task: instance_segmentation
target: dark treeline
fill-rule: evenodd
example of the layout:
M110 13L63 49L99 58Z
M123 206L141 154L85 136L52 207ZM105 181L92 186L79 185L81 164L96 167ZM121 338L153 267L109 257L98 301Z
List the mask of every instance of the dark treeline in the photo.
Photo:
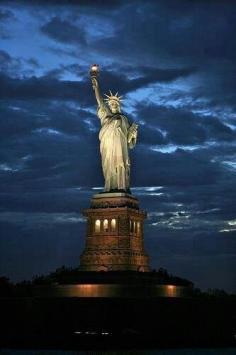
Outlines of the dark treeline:
M166 270L161 269L147 273L137 272L82 272L75 268L68 268L64 266L45 276L36 276L31 280L14 284L6 277L0 277L0 307L1 321L4 326L0 334L0 348L63 349L137 349L181 347L235 346L235 313L236 295L229 295L223 290L214 289L204 292L194 287L192 282L169 274ZM53 285L88 283L117 283L121 282L129 284L141 283L141 286L163 284L184 286L191 291L188 297L130 297L126 298L118 297L56 297L48 295L39 297L33 292L37 289L54 289Z
M0 277L0 296L6 297L17 295L31 295L30 291L34 286L47 285L73 284L88 283L92 284L101 283L127 283L127 284L139 282L141 278L143 284L151 284L153 283L163 285L170 284L168 285L184 286L192 289L192 295L196 297L212 298L219 297L219 298L226 297L236 298L236 295L229 294L222 289L209 289L203 292L199 288L195 288L193 282L183 278L170 274L166 269L162 268L146 273L135 272L131 271L113 272L112 271L106 272L82 272L77 268L63 266L46 275L37 275L32 278L32 280L24 280L15 284L8 278L4 276Z

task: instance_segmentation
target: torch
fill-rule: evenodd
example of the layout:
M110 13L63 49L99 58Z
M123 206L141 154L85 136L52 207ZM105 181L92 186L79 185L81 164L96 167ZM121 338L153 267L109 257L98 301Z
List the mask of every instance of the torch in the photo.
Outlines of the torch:
M94 91L95 90L97 79L99 72L99 66L97 64L93 64L90 68L90 76L92 81L93 87Z
M97 78L97 77L99 73L99 66L97 64L93 64L90 68L90 73L91 79L93 78Z

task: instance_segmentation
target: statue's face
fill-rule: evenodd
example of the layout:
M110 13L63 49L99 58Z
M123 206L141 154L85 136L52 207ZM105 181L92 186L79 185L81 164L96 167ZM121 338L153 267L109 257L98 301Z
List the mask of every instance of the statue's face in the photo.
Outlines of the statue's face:
M115 100L110 100L108 103L110 109L112 113L116 113L120 112L120 107L119 103Z

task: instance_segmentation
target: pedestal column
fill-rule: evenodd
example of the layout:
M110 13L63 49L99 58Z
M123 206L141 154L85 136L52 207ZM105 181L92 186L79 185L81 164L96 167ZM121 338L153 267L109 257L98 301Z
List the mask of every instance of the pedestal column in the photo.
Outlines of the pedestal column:
M144 250L143 227L143 223L146 216L146 212L140 210L138 200L130 194L122 193L103 193L92 196L91 205L89 209L84 210L84 214L87 218L87 232L85 249L80 258L80 269L86 271L123 271L127 270L140 271L149 271L149 260Z

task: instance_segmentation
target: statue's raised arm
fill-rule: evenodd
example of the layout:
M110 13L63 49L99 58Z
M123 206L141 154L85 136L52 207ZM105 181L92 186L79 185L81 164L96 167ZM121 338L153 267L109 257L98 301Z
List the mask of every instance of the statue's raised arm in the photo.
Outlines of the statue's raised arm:
M100 107L104 104L103 97L102 97L98 81L98 71L99 73L98 65L95 64L91 66L90 73L92 83L93 91L94 89L96 99L99 107Z
M93 65L90 70L90 74L95 95L98 105L97 115L100 119L101 125L99 136L103 172L105 180L105 191L109 192L121 191L126 192L130 192L130 162L128 150L135 146L137 138L137 130L138 126L134 123L130 124L126 116L121 111L121 98L117 92L114 96L110 90L110 95L105 95L106 99L104 100L101 94L98 81L98 65Z

